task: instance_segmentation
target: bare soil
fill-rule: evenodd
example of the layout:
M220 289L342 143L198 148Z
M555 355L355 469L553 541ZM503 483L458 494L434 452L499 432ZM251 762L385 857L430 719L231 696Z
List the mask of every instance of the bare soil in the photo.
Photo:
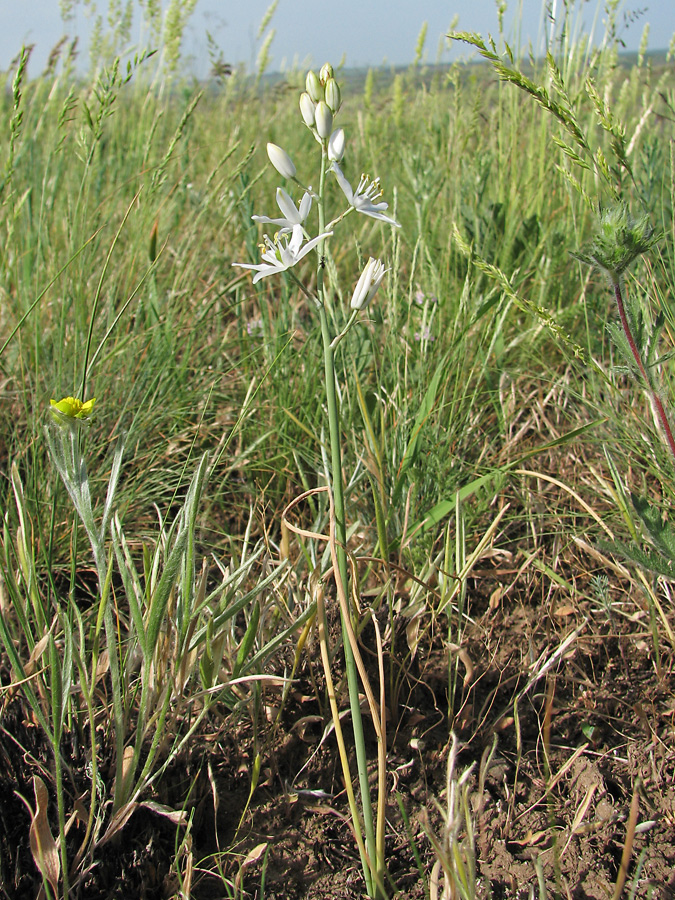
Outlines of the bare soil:
M649 609L634 580L617 565L607 569L591 546L571 541L554 555L558 582L525 561L520 538L485 557L469 582L469 623L463 635L461 659L447 653L447 619L426 623L410 660L405 618L384 619L386 670L397 690L389 691L388 728L387 864L392 897L426 898L435 857L427 834L442 836L451 730L461 742L456 775L473 764L471 803L476 825L477 898L539 897L537 868L550 896L600 900L612 897L621 866L633 798L637 804L637 827L628 868L625 897L675 899L675 706L672 650L662 634L656 656ZM179 897L178 869L194 900L228 897L304 900L363 897L365 888L351 828L334 737L325 731L329 721L316 637L312 637L291 694L280 712L278 694L264 694L262 707L245 718L213 720L185 757L177 760L151 799L192 816L190 835L175 860L185 831L151 810L140 807L72 893L83 900ZM22 797L33 804L32 775L39 774L52 790L50 757L39 730L26 715L19 696L4 691L0 727L0 897L18 900L38 897L40 882L29 846L30 817ZM71 738L63 750L71 767L70 796L86 787L84 751ZM605 597L594 601L589 579L598 572L611 575ZM479 797L478 773L483 755L496 738L496 748ZM261 758L260 780L247 808L253 765L257 752ZM447 681L457 665L457 694L449 710ZM82 835L79 822L69 834L74 852ZM368 737L375 779L375 739L370 732ZM551 547L539 560L555 565ZM233 884L229 895L222 876ZM348 708L341 683L342 708Z

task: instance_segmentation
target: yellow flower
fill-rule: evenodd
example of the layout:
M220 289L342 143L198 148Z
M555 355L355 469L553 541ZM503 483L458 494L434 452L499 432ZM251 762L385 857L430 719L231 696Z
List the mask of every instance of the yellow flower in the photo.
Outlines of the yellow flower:
M60 424L64 424L70 420L76 419L81 420L87 419L92 413L96 398L84 402L74 397L67 397L58 401L50 399L52 417Z

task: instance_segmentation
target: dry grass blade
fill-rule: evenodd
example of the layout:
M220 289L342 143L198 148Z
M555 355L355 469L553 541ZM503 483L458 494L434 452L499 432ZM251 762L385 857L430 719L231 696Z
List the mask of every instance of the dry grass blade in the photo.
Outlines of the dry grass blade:
M386 767L386 737L384 703L381 708L376 701L360 651L352 623L346 588L341 578L337 555L337 543L335 529L335 513L332 494L327 487L320 487L302 493L287 506L282 517L287 528L303 537L329 541L332 567L324 578L332 573L335 580L344 629L350 644L356 666L367 700L378 742L378 811L380 815L377 826L376 860L369 860L367 850L359 844L362 859L367 866L379 889L383 889L384 865L384 806L383 802ZM328 492L330 504L330 536L299 529L288 522L288 514L300 501L314 494ZM322 656L327 688L342 760L345 783L349 787L351 775L342 743L342 737L330 671L328 648L325 633L325 613L322 591L319 587L317 599L318 617ZM379 632L376 627L381 686L383 682L382 652ZM350 806L353 812L355 834L361 834L357 824L359 818L350 796ZM362 804L370 803L370 797L363 797Z
M583 499L577 492L560 480L541 472L537 472L525 469L516 469L514 474L530 477L546 481L560 488L569 494L580 506L586 512L591 516L594 520L607 534L612 540L613 534L602 519Z
M254 865L263 857L269 846L268 842L263 842L256 845L247 855L240 867L235 878L235 888L243 893L243 880L244 870Z
M627 877L629 863L631 858L639 808L639 789L640 785L639 779L635 786L631 804L621 862L613 895L611 900L619 900Z

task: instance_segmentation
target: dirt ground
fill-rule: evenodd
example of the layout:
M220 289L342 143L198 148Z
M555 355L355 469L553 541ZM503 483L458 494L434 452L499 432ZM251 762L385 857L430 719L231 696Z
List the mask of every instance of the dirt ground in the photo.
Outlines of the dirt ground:
M427 898L435 856L427 833L442 834L451 728L460 740L457 775L473 764L471 804L475 822L477 898L538 898L538 870L550 897L601 900L612 897L629 828L630 803L637 797L637 824L624 897L675 899L675 782L673 660L666 639L659 642L660 658L655 657L649 611L632 578L625 579L616 565L601 599L595 600L589 580L603 569L596 552L582 542L569 541L559 566L560 584L525 562L516 542L484 557L468 584L469 622L464 633L454 706L448 710L447 620L441 616L422 633L414 658L407 661L406 620L397 618L386 633L385 661L397 685L389 703L386 861L389 880L403 898ZM186 757L178 759L151 799L192 815L190 834L178 854L178 866L194 900L228 897L304 900L363 897L365 888L351 831L334 736L324 734L328 718L316 637L311 640L292 692L278 719L278 696L266 696L257 729L249 716L233 728L231 719L213 720ZM26 719L19 699L4 692L0 740L0 897L12 900L38 897L39 880L29 847L29 813L20 795L32 802L32 776L38 772L50 784L49 754L37 728ZM116 842L108 844L72 895L88 900L173 897L181 886L172 868L184 831L150 809L138 808ZM84 749L71 744L65 747L74 785L84 778ZM497 740L480 797L477 776L483 754ZM261 753L260 780L247 809L251 772L256 751ZM375 779L375 740L368 734ZM576 588L571 598L561 582ZM221 876L232 882L229 894Z

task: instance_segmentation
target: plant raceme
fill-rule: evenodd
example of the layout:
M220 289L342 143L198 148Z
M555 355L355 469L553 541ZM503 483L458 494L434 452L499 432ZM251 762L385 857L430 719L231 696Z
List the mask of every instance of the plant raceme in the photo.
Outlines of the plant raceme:
M284 178L304 189L298 207L284 187L277 187L276 202L283 216L278 219L255 214L252 219L262 225L274 225L280 227L273 240L266 234L261 248L262 264L234 263L234 266L255 270L254 284L265 277L285 271L293 267L321 242L333 234L332 228L353 210L396 227L400 224L386 213L389 204L383 200L379 178L372 179L367 175L362 175L355 190L344 174L339 164L344 157L346 140L343 127L333 130L334 120L342 104L340 88L332 73L332 68L328 64L322 68L320 77L310 70L306 79L306 91L301 94L299 103L302 119L322 148L321 187L317 196L310 188L304 188L297 177L297 169L290 155L282 148L271 142L267 144L268 157L275 170ZM352 309L359 310L365 308L380 286L385 270L382 262L371 258L363 271L352 300ZM348 204L348 209L332 221L328 229L324 230L323 184L326 171L332 171ZM313 204L313 198L318 200L319 232L311 238L305 226ZM368 296L357 306L354 298L362 292L365 278L368 283ZM289 232L293 232L290 239L281 240Z
M330 65L325 64L319 74L309 71L299 102L301 118L321 148L318 192L298 180L296 165L284 149L273 143L267 143L267 154L272 165L282 177L298 186L303 193L298 206L284 187L277 188L276 199L282 218L253 215L254 222L280 228L273 238L264 234L260 263L233 263L238 267L254 270L253 283L285 271L312 301L318 312L323 343L326 402L330 439L329 487L331 494L331 553L334 558L333 575L337 584L342 622L343 643L361 799L360 810L355 802L347 753L340 752L354 827L369 895L374 898L384 896L384 786L386 782L386 735L380 726L381 714L374 700L369 705L379 740L377 824L375 828L368 776L368 766L360 707L359 659L346 598L350 596L346 549L347 534L343 485L339 392L335 366L335 349L376 295L387 271L381 259L369 258L352 293L350 309L337 316L326 314L324 289L326 241L353 211L398 228L400 224L387 213L388 203L383 200L379 179L362 175L355 190L341 168L346 148L345 131L333 126L342 104L341 91ZM326 225L325 190L327 173L333 173L348 206ZM312 292L295 274L294 267L313 250L317 249L316 287ZM333 709L334 723L340 747L344 751L339 714ZM316 210L317 228L313 236L308 229L308 218ZM341 318L345 324L339 332L331 335L331 329ZM363 687L371 698L370 685L364 682Z

